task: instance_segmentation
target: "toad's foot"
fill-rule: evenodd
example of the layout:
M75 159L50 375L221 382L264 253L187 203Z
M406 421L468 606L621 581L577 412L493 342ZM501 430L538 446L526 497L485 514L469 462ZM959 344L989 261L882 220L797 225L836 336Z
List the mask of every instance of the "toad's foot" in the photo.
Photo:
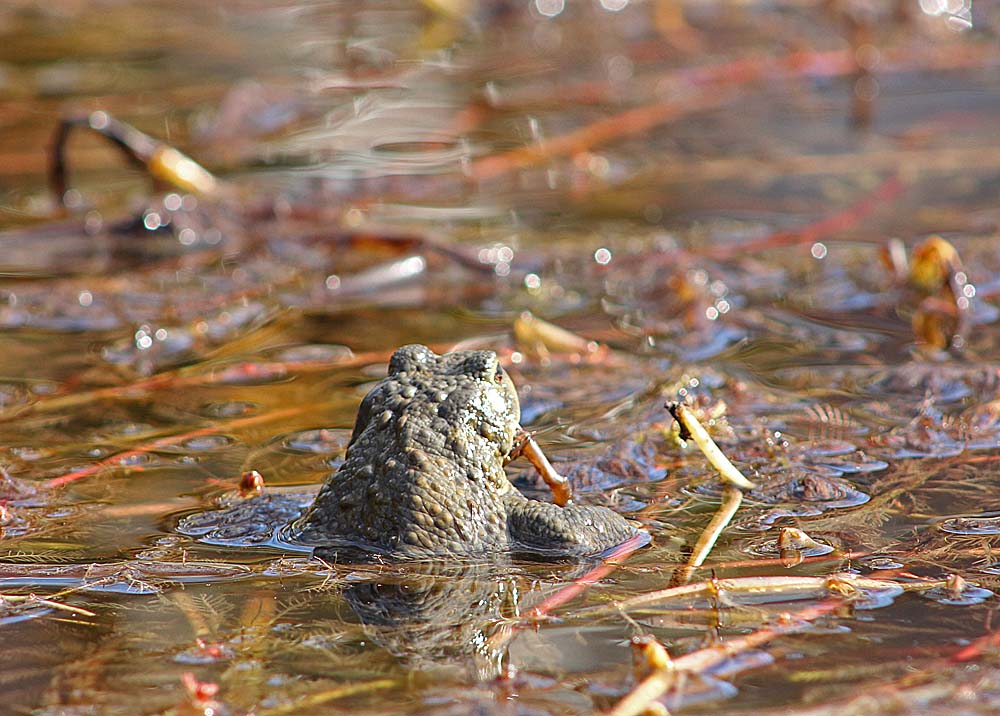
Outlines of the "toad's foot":
M518 493L511 493L508 504L508 529L513 551L522 551L539 555L558 555L579 557L597 554L618 546L640 532L618 514L605 507L568 505L564 507L525 498Z

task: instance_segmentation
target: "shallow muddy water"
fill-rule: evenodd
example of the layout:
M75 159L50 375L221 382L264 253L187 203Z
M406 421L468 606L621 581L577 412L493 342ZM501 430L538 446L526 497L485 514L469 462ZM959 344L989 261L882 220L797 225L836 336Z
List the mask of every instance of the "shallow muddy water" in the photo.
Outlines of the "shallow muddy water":
M684 667L661 701L672 711L718 713L994 713L1000 703L995 631L1000 462L997 197L1000 192L1000 14L992 2L681 2L645 0L227 3L14 0L0 7L0 628L3 714L585 714L615 709L644 676L629 640L651 634ZM238 502L241 474L259 471L269 493L310 496L343 458L358 404L398 345L420 342L441 352L462 346L496 350L520 391L522 422L573 484L577 503L609 506L647 529L653 543L608 566L577 594L564 591L599 561L332 565L274 539L271 521L213 533L210 510ZM215 191L191 192L153 181L95 132L76 128L65 147L69 181L62 209L47 187L46 172L59 119L103 111L191 155L219 178ZM720 502L721 487L699 452L679 441L665 402L686 399L735 463L756 483L704 566L687 576L691 589L643 597L676 584L690 550ZM524 459L507 471L527 495L551 499ZM685 666L720 641L734 648L711 666ZM792 549L778 539L791 526L817 542ZM555 338L538 318L573 332Z

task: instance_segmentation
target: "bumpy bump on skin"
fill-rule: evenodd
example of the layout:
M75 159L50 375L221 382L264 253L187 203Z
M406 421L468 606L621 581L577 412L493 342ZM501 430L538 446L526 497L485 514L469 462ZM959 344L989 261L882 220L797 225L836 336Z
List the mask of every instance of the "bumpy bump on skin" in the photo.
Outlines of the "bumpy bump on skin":
M492 351L461 351L438 356L424 346L412 345L399 348L390 359L388 374L362 401L344 465L328 478L310 509L291 528L292 539L330 549L358 550L398 558L517 551L556 556L579 556L599 552L623 542L637 532L620 516L604 507L561 507L524 498L509 482L503 468L519 427L520 411L515 388Z

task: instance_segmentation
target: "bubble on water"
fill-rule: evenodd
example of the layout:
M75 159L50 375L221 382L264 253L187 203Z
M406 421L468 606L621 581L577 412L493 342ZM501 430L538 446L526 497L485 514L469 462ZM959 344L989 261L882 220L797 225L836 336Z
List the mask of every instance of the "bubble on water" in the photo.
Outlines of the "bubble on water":
M59 387L56 383L49 381L37 381L32 383L30 389L33 394L40 396L45 396L53 394L57 392Z
M565 0L535 0L535 7L540 14L545 17L554 17L562 13L565 8Z
M161 227L163 223L161 216L156 212L151 211L145 214L143 218L143 223L145 228L150 231L155 230Z
M102 438L107 439L117 437L134 437L153 432L155 430L154 426L148 423L131 421L111 423L101 427L95 434L95 438Z
M147 453L141 453L139 454L124 454L115 459L115 463L120 466L127 467L146 466L152 464L154 461L154 457Z
M350 348L337 344L305 344L281 348L267 355L275 360L280 361L297 363L302 362L315 362L330 363L350 360L354 355Z

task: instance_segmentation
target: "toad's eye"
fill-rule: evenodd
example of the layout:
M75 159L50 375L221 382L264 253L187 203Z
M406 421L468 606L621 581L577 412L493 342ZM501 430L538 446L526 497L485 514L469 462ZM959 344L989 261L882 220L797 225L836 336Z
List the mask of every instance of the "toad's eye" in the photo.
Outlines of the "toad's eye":
M496 371L494 375L494 381L497 383L502 383L503 379L504 372L501 366L498 364Z

